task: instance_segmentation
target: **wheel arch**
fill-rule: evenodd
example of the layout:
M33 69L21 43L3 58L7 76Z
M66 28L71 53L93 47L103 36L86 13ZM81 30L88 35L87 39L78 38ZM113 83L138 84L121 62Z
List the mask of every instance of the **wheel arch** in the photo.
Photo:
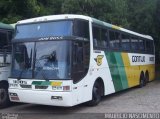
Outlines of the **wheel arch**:
M147 81L148 83L149 81L149 71L147 69L145 73L145 77Z
M144 71L141 71L140 75L140 79L141 79L143 75L144 78L145 74Z
M105 92L105 87L103 79L100 77L98 77L95 81L94 83L98 82L101 86L101 96L104 96Z

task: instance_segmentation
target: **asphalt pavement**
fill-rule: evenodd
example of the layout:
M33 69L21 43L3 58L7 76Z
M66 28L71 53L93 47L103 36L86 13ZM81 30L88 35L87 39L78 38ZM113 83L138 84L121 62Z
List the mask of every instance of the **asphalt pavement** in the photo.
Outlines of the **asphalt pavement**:
M63 107L47 106L43 105L27 104L17 103L5 109L1 109L0 112L1 113L0 118L5 119L61 119L66 118L75 119L87 119L91 118L93 119L102 118L106 118L106 114L110 114L115 113L119 114L120 113L160 113L160 80L156 80L152 82L151 82L144 87L143 88L139 88L137 87L129 89L107 96L104 97L99 105L93 107L89 107L84 104L82 104L72 107Z

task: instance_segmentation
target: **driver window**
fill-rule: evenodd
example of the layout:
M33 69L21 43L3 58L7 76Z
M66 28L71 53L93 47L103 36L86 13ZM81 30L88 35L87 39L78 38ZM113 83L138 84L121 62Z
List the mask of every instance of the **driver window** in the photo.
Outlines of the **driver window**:
M74 57L74 65L84 64L83 63L83 47L82 43L74 43L74 49L73 53Z

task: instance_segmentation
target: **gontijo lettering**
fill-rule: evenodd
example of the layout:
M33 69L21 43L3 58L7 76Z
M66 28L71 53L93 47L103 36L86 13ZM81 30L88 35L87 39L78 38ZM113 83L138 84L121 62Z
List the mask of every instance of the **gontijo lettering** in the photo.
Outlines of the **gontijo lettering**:
M145 56L132 56L132 62L145 62Z

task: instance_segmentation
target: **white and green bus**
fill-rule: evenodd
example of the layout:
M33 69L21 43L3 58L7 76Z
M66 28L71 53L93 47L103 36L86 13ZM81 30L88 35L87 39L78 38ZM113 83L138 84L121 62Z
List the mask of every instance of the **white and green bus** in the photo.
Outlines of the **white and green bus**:
M11 63L11 50L12 48L11 41L14 31L14 26L7 24L1 23L0 21L0 108L4 108L8 106L10 103L8 93L8 88L9 86L8 81L8 77L10 73Z
M155 70L154 42L151 36L144 35L118 27L90 17L81 15L53 15L51 16L47 16L35 18L19 21L16 26L16 34L13 40L13 52L11 74L9 78L9 92L10 100L14 102L20 102L58 106L65 106L67 107L72 106L86 102L90 105L97 105L100 101L102 96L107 95L136 86L145 86L147 82L154 80Z

